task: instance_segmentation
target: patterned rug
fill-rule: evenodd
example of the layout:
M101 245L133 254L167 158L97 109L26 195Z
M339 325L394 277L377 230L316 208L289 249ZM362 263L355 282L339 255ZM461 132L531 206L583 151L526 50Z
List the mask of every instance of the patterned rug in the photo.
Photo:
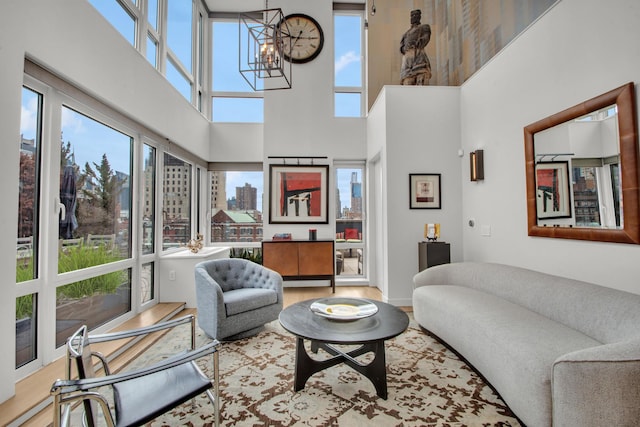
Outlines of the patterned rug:
M453 353L418 327L412 318L409 329L400 336L386 342L388 400L379 398L371 382L357 372L342 364L313 375L300 392L293 392L295 339L275 321L267 325L265 330L255 337L222 344L219 351L220 369L221 425L226 426L376 426L505 426L521 426L508 407L482 379ZM213 426L213 407L204 395L197 399L195 411L190 402L153 421L150 426ZM142 356L136 360L135 365L144 365L183 348L188 339L188 331L178 329L163 338ZM210 340L200 331L197 338L199 345ZM201 365L210 372L211 361ZM361 362L371 358L371 354L360 357Z

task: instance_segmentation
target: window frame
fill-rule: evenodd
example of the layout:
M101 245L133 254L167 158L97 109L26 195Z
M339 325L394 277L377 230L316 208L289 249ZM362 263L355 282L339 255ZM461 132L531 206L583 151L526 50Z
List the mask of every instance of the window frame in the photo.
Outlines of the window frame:
M361 274L355 274L351 275L341 274L336 276L336 280L340 281L351 280L367 280L368 276L368 234L366 190L367 163L363 160L339 160L335 159L333 163L333 178L334 179L336 192L339 188L338 177L338 171L341 169L358 169L361 173L360 181L361 203L362 203L361 210L361 231L360 242L350 242L346 241L346 235L344 243L336 241L335 246L336 251L348 251L351 255L354 249L362 251L362 259ZM339 210L335 207L334 212L334 234L337 238L337 230L338 218L336 214Z
M218 22L231 23L239 27L239 13L223 12L211 12L209 15L209 25L210 35L209 39L211 44L209 51L209 67L210 73L208 80L210 89L209 94L209 103L210 109L209 120L213 123L230 123L222 121L215 121L213 116L214 112L213 106L215 98L255 99L256 98L264 99L264 91L252 91L249 86L247 91L223 91L214 89L214 80L215 78L213 64L214 56L214 44L213 40L214 34L213 26ZM264 102L263 107L262 121L252 122L239 121L234 123L264 123ZM239 56L239 47L236 57Z
M144 1L115 0L125 13L130 15L134 23L134 40L133 47L149 62L147 56L147 45L150 40L156 45L155 65L150 63L167 79L167 64L170 60L175 70L190 84L190 95L187 101L206 116L209 116L209 108L206 103L202 101L202 94L207 93L208 89L206 76L208 68L204 66L208 42L208 26L206 25L208 13L202 1L198 0L192 0L191 35L191 64L183 64L176 53L167 44L168 0L158 0L156 28L150 24L148 2ZM126 39L106 17L105 18L124 39ZM167 80L170 84L175 87L168 78ZM188 71L188 65L193 71Z
M161 196L162 169L158 160L165 152L179 157L190 165L194 174L196 167L206 169L206 162L183 149L167 144L164 138L132 119L122 114L68 82L52 74L29 60L25 60L23 79L23 86L43 95L41 150L41 176L39 232L39 257L41 261L38 278L14 284L15 297L34 294L38 305L32 317L36 319L37 336L35 340L37 351L35 359L15 369L15 380L25 377L64 354L64 347L55 347L56 296L56 288L81 280L121 270L129 270L131 277L130 310L95 329L94 333L101 333L118 325L158 302L160 285L159 274L161 247L162 223L159 219ZM129 186L131 193L129 218L130 224L131 256L122 260L66 273L58 274L58 220L55 214L44 214L43 207L54 206L59 196L59 180L61 120L63 106L67 107L131 137L133 141L131 151L131 168ZM142 254L142 219L144 198L143 149L144 143L156 149L155 198L154 247L152 253ZM154 299L143 303L141 299L139 279L144 265L152 263L155 290ZM192 231L197 223L196 216L202 214L195 211L197 196L192 188L190 214ZM196 178L192 174L191 183Z
M360 118L365 116L366 107L366 93L365 89L366 67L367 62L365 33L366 21L365 5L351 4L334 4L333 17L332 21L334 37L334 62L333 85L333 109L335 118ZM360 17L360 50L361 56L360 78L361 86L340 86L336 84L335 71L335 65L336 61L335 54L335 46L338 41L335 30L336 16L356 16ZM360 94L360 114L357 116L340 116L336 115L336 104L335 100L337 94Z
M251 172L262 173L262 196L264 197L265 181L265 175L262 162L240 163L213 162L209 164L207 177L209 191L207 205L207 239L209 239L211 246L220 246L236 248L260 248L264 235L264 227L265 223L264 218L264 199L262 201L262 205L257 205L256 210L260 212L262 216L261 226L257 226L255 235L258 240L245 241L239 240L242 236L234 231L236 240L226 241L214 240L213 223L214 210L216 209L213 205L213 192L219 187L219 183L213 184L213 177L216 172ZM225 179L225 202L236 195L235 192L229 195L226 191L226 176ZM250 232L249 237L253 238L254 234ZM255 187L258 193L259 188ZM252 230L255 227L248 227ZM237 228L245 228L243 227L234 227Z

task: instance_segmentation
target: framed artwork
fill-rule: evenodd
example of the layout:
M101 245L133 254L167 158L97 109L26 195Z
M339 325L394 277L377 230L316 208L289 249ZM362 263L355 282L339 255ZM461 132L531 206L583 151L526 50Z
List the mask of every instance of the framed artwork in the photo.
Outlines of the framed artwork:
M318 166L308 165L270 165L269 204L269 223L280 223L293 224L297 223L318 224L328 224L328 201L329 165Z
M410 209L441 209L441 174L409 174L410 196Z
M565 218L571 217L570 191L570 186L568 168L568 161L555 161L553 162L541 162L536 164L535 169L536 180L537 216L540 219Z

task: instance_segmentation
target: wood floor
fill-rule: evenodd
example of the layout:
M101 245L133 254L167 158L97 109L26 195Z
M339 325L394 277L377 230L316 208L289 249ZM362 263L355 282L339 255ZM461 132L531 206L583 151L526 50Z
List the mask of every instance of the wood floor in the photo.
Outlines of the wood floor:
M291 288L284 288L283 297L284 308L297 302L309 299L334 296L343 297L366 298L381 301L382 295L379 289L374 287L360 286L336 286L336 291L333 295L329 287L325 287L313 286L315 287Z
M8 424L39 427L51 424L52 414L50 407L49 389L52 383L59 378L64 378L64 357L46 366L16 384L16 395L0 405L0 427ZM381 292L376 287L356 286L337 286L335 294L331 294L331 287L284 288L284 307L300 301L315 298L334 296L347 297L366 298L380 301L382 297ZM126 330L156 323L172 317L196 313L195 309L185 309L183 303L161 303L126 322L113 330ZM158 337L149 341L137 344L123 352L123 347L127 344L123 342L116 346L105 347L98 349L108 357L112 355L119 354L110 364L116 371L122 367L151 345ZM407 311L411 311L411 307L400 307ZM15 421L21 419L21 424Z

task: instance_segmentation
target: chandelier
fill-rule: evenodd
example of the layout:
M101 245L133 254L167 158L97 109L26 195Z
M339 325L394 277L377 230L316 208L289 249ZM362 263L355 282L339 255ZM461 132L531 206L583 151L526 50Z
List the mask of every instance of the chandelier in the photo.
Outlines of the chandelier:
M284 60L283 54L286 43L291 44L288 28L281 8L269 9L267 0L264 10L244 13L239 15L239 37L240 41L239 58L239 71L254 91L264 90L291 89L291 76L292 66L290 62Z

